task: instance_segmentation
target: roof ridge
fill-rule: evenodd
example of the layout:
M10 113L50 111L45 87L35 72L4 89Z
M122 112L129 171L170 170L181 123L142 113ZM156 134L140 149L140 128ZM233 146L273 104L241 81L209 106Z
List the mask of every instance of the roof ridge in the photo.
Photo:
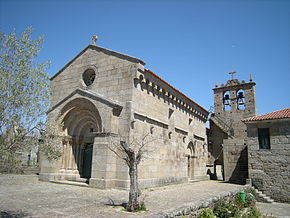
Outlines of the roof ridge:
M287 108L286 108L278 110L264 114L251 117L241 120L245 122L250 121L255 121L266 120L281 119L286 118L290 118L290 107L289 107Z
M118 52L105 48L98 46L90 44L87 46L71 59L56 73L50 78L50 80L54 79L57 76L75 60L84 53L87 49L91 48L95 48L112 53L114 53L114 54L128 58L140 63L143 65L147 64L142 60L141 59Z

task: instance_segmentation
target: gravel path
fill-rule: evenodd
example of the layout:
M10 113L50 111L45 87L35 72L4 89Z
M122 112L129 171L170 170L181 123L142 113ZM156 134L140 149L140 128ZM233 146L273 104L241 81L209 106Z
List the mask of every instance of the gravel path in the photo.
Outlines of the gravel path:
M225 195L231 192L236 192L244 187L243 186L214 181L206 181L187 184L182 184L143 190L143 196L145 196L145 203L148 210L149 211L135 214L120 211L120 207L112 207L112 201L116 204L121 204L126 202L128 197L128 191L115 189L107 190L50 183L38 181L36 176L6 175L0 175L0 207L1 215L4 216L9 214L20 217L161 217L173 211L180 210L186 207L200 205L204 202L217 197Z
M284 203L278 203L276 202L273 204L258 202L257 201L256 207L265 215L278 217L276 218L290 218L290 204Z

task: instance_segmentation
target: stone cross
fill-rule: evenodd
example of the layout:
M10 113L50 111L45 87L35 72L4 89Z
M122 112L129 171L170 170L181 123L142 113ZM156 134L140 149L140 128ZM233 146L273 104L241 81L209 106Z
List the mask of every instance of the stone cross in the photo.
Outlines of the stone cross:
M232 75L232 80L234 80L234 74L237 72L230 72L228 73Z
M250 72L250 77L249 81L252 82L253 78L252 80L252 74Z
M93 35L91 39L92 39L92 44L95 45L96 45L96 41L98 40L98 36L94 35Z

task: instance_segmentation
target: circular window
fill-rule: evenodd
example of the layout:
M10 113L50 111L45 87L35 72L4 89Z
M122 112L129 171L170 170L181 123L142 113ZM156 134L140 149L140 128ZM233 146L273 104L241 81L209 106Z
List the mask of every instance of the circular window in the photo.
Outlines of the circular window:
M86 70L83 74L83 80L86 86L90 86L94 81L96 76L95 71L93 69L90 69Z

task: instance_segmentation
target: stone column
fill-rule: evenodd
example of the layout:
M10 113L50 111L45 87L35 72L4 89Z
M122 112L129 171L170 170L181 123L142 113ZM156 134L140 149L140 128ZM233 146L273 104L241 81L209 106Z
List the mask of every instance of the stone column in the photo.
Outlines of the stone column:
M64 139L62 143L63 143L62 155L61 160L61 166L60 173L65 173L66 167L66 153L67 141L65 140Z
M74 141L73 139L72 148L72 173L78 175L79 175L79 173L77 165L78 161L77 163L78 159L78 153L79 141L80 141L78 137L77 138L76 137Z
M68 160L68 170L72 170L73 168L73 150L72 145L73 147L73 142L71 141L69 141L68 152L69 157Z

